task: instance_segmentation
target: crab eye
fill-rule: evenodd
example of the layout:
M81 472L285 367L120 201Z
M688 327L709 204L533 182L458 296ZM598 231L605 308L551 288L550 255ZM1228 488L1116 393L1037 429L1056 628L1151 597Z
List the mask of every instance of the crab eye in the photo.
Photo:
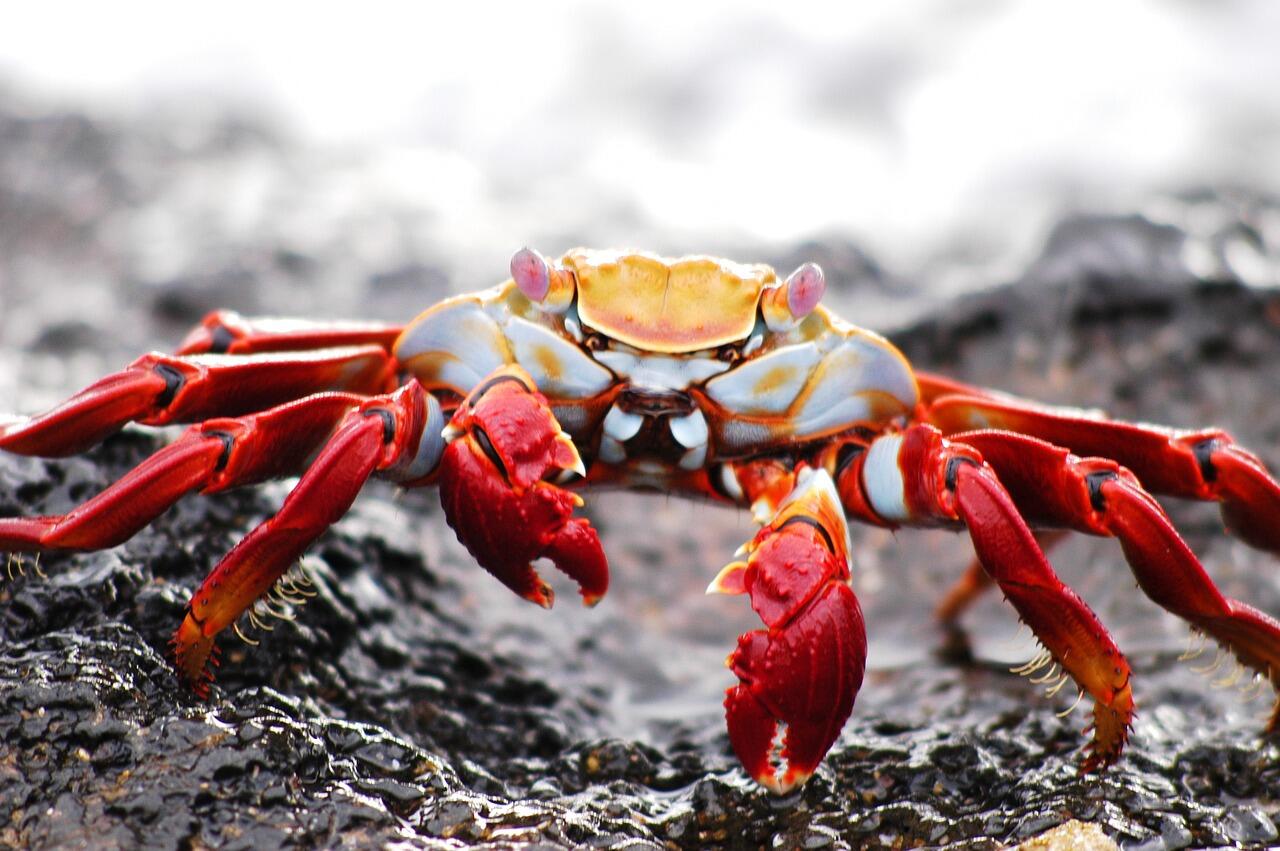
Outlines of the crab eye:
M601 351L608 347L607 341L603 335L595 332L588 332L583 342L583 346L589 350L594 351Z
M821 267L810 261L800 266L779 286L766 293L762 303L762 312L771 331L789 331L815 309L825 291L825 277Z
M562 313L572 304L576 288L572 271L552 266L537 250L526 247L514 253L510 262L511 275L517 286L526 297L546 311L554 313Z
M716 359L720 361L731 365L736 364L743 359L743 351L740 346L732 345L727 345L721 347L716 353Z

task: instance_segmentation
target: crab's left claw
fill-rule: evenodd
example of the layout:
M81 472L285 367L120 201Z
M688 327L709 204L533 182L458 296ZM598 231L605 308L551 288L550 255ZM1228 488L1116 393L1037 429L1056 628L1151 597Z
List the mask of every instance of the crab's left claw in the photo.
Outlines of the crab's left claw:
M548 609L553 604L554 594L533 568L530 562L544 556L578 584L585 604L594 605L608 590L608 564L596 533L587 520L570 516L582 499L551 483L569 472L584 475L583 463L569 436L560 429L544 397L536 391L532 378L520 366L503 366L475 388L454 414L444 434L450 442L444 453L439 476L440 498L449 524L477 562L519 595Z
M726 691L726 717L731 743L742 764L755 780L779 795L805 782L835 741L851 711L863 678L866 650L865 629L861 610L849 583L848 535L835 487L826 471L804 468L797 477L796 487L769 524L748 545L748 560L727 565L708 590L713 592L746 593L767 628L742 634L728 664L741 682ZM777 749L779 724L786 726Z

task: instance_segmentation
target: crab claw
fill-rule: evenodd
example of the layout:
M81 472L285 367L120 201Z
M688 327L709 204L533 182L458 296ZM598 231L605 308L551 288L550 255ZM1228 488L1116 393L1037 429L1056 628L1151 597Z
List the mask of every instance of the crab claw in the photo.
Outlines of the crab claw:
M447 521L477 562L520 596L549 609L555 596L529 562L544 556L578 584L585 605L594 605L605 594L608 584L607 562L597 535L587 520L570 516L582 499L548 481L571 471L583 476L583 463L569 436L560 429L544 397L534 389L533 379L522 368L512 365L499 368L473 391L454 414L444 434L450 441L442 460L439 489Z
M847 534L834 487L826 471L805 469L797 477L797 487L772 520L748 546L749 560L728 565L709 590L746 592L767 629L744 633L727 663L741 682L726 691L725 708L730 741L742 764L757 782L780 795L805 782L834 743L850 713L864 674L866 647L864 620L857 600L849 585ZM775 749L780 724L785 725L779 750Z

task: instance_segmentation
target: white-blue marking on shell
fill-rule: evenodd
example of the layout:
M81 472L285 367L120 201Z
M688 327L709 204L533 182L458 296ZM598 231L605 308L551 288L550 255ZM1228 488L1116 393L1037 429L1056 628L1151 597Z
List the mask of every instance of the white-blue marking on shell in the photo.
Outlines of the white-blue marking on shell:
M518 363L529 372L539 390L549 396L560 398L582 398L596 395L609 387L615 381L609 371L595 362L577 346L547 328L518 317L511 317L503 328Z
M904 412L915 406L917 390L912 373L895 351L878 338L859 334L847 336L831 334L806 343L781 348L746 362L725 375L710 380L705 387L709 396L729 411L749 416L774 416L786 419L782 426L787 434L800 438L824 434L854 423L874 421L877 410L883 410L883 399L875 398L887 395L899 401Z
M708 382L705 391L717 403L736 413L752 415L777 415L786 413L805 386L814 367L821 359L816 345L810 341L802 344L783 347L743 363L731 371Z
M463 301L440 310L427 318L411 326L397 342L395 352L401 362L407 362L420 355L431 353L438 354L442 360L436 377L443 382L468 392L493 370L507 362L507 353L503 349L503 336L498 325L476 301Z
M467 393L496 368L512 361L518 363L530 373L540 391L552 398L579 399L597 395L615 382L613 376L576 345L552 329L511 313L506 302L501 299L502 291L489 291L477 297L463 298L441 306L409 327L397 343L394 354L412 369L417 368L429 383L443 383Z
M917 391L913 375L900 359L882 347L855 337L846 340L845 345L838 347L824 358L812 390L793 414L798 435L822 433L842 424L872 419L873 413L865 393L886 394L904 402L908 408L915 404Z

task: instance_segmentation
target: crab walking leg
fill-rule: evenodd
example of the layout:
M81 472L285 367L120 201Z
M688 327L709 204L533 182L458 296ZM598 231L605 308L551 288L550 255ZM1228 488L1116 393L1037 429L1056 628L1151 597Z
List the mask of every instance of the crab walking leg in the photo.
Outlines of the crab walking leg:
M1026 435L991 430L957 435L955 439L979 450L987 462L994 467L1022 513L1033 522L1065 527L1093 535L1117 537L1138 583L1149 598L1223 644L1245 665L1280 687L1280 622L1240 601L1224 596L1159 506L1129 470L1106 458L1079 458L1067 450ZM1280 702L1267 728L1274 731L1280 718Z
M404 326L367 322L324 322L287 318L247 318L227 309L210 312L185 338L175 354L182 355L205 354L248 354L266 352L298 351L374 344L389 352Z
M827 470L803 467L793 476L794 486L759 533L742 548L748 559L728 564L708 587L708 593L746 593L766 628L742 634L727 663L740 682L726 691L725 708L730 741L743 766L757 782L780 795L805 782L836 740L851 712L863 678L867 645L862 612L850 585L849 535L837 492ZM774 744L780 723L786 725L780 753L774 754ZM758 481L766 487L776 479Z
M1098 618L1078 596L1057 577L1006 488L975 448L945 440L936 428L922 424L872 441L864 453L851 456L838 473L838 488L846 511L856 518L887 527L945 525L961 521L968 530L980 562L1056 662L1095 701L1093 738L1081 770L1102 769L1116 760L1124 747L1134 711L1129 665Z
M59 457L82 452L131 421L157 426L251 413L319 392L344 391L369 394L389 391L394 377L394 361L384 349L374 345L292 353L261 354L246 356L222 355L173 356L156 353L145 355L123 370L98 381L51 410L36 416L0 424L0 448L17 454Z
M443 441L431 441L430 425L443 422L420 385L414 381L392 393L366 399L342 418L336 429L285 500L279 512L255 528L221 560L190 599L185 617L172 639L174 663L180 677L201 696L206 696L212 675L208 665L216 635L262 598L318 535L339 519L349 508L366 480L377 470L399 481L421 477L438 453Z
M987 591L994 585L994 579L986 572L981 563L975 559L969 565L961 576L943 596L935 611L935 616L944 623L954 623ZM1038 545L1045 554L1068 534L1060 530L1046 530L1036 529L1033 533ZM1001 480L1008 489L1008 484L1001 473Z
M158 451L104 491L64 515L0 518L0 551L23 552L106 549L126 541L188 493L197 489L207 493L301 472L308 457L317 450L345 414L359 406L364 398L353 394L318 394L256 414L234 419L215 419L190 427L176 441Z
M1042 406L931 375L919 375L924 405L920 417L950 434L990 428L1028 434L1067 448L1078 455L1111 458L1134 473L1150 493L1219 503L1226 528L1252 547L1280 555L1280 485L1258 457L1236 444L1227 432L1216 429L1188 431L1109 420L1091 412Z

